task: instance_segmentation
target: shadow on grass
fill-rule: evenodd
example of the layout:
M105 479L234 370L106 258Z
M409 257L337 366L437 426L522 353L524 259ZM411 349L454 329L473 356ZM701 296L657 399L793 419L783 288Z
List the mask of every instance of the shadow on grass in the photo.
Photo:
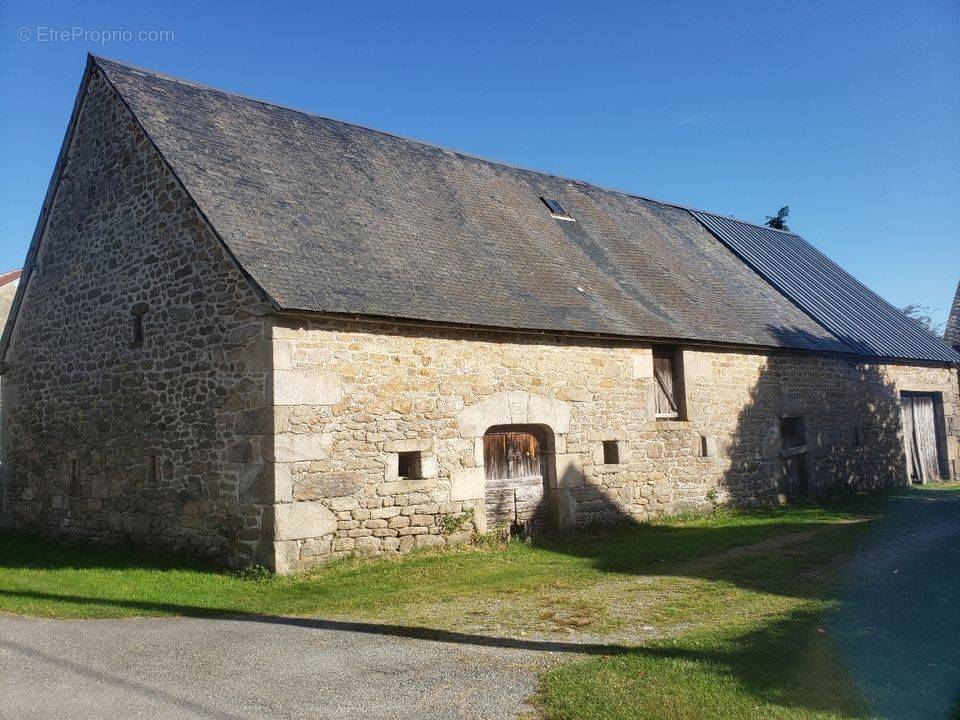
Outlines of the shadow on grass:
M70 540L51 539L33 534L0 530L0 568L44 569L49 570L69 569L154 570L191 570L221 572L220 568L185 555L181 555L143 545L126 546Z
M800 611L758 624L741 634L716 631L634 649L605 663L593 659L553 670L544 678L543 701L554 710L582 686L612 687L584 716L607 717L602 706L627 707L637 717L661 717L655 698L648 707L645 698L669 697L671 689L687 688L675 703L680 706L701 687L707 697L728 697L716 690L726 682L735 684L739 694L780 707L852 717L891 720L956 720L960 683L960 492L940 489L900 489L882 495L882 508L871 522L831 532L827 558L845 547L851 553L838 564L835 581L804 590L808 581L778 550L769 562L783 562L786 572L778 574L735 557L697 576L729 580L742 587L789 592L798 596L831 601L828 611ZM701 709L692 706L669 717L694 717ZM712 709L709 717L728 717L722 705ZM742 717L742 709L729 708L729 717Z
M160 613L201 618L216 618L229 621L250 622L323 630L335 630L438 642L534 651L610 655L628 652L632 649L627 646L610 644L543 641L480 635L423 627L367 622L331 620L319 618L250 614L237 614L236 610L144 601L119 600L23 590L11 591L0 589L0 596L139 610L148 613Z
M742 698L749 697L750 717L764 717L763 704L816 712L828 712L847 717L868 717L860 694L837 655L831 638L821 630L817 612L799 611L757 624L748 633L716 632L643 647L605 660L592 660L558 667L548 672L543 681L543 700L548 707L560 705L586 679L590 685L611 689L601 696L577 698L587 717L608 717L602 706L616 706L625 717L743 717ZM701 707L704 696L710 699L711 708ZM663 709L664 698L670 698L670 710ZM637 685L617 681L633 678ZM685 688L678 696L677 688Z
M811 504L808 508L771 509L741 512L726 525L707 518L700 524L626 522L586 533L539 537L532 544L533 555L526 557L527 548L517 544L500 552L515 553L521 562L549 562L550 555L571 559L558 561L579 572L588 568L607 574L626 576L669 575L728 582L746 590L812 599L824 598L824 585L800 581L790 570L796 563L787 562L781 567L769 564L769 559L785 552L784 546L809 535L827 557L862 533L863 518L838 506L825 512L823 506ZM225 571L187 558L141 550L79 543L65 543L0 533L0 569L51 571L65 570L121 572L130 570L195 572L221 578ZM417 568L429 573L429 564L438 561L436 552L411 555L397 561L358 560L357 571L369 575L369 582L377 583L379 570L388 573L398 567ZM490 582L502 585L510 579L483 568L483 553L471 563L471 550L465 551L463 561L475 575L470 582L483 582L488 572ZM335 577L341 568L335 563L310 575L294 577L291 582L309 593L311 583ZM753 551L750 561L733 562L739 549L770 542L769 552ZM175 604L170 608L154 608L158 612L189 614L189 606ZM226 608L203 611L209 614L238 611ZM831 537L829 545L816 539L822 535ZM131 604L130 609L151 610ZM563 572L557 571L556 579L564 579ZM545 582L554 577L547 570ZM106 604L120 601L104 598ZM877 498L868 499L875 506ZM99 599L89 598L92 605Z

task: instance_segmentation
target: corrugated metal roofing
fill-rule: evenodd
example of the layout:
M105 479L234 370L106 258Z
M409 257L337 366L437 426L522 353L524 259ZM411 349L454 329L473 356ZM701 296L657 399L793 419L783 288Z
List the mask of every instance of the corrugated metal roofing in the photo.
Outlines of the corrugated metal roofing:
M926 331L853 277L798 235L698 211L692 211L693 215L746 263L820 324L829 330L858 354L882 357L947 362L960 362L960 356L938 338Z

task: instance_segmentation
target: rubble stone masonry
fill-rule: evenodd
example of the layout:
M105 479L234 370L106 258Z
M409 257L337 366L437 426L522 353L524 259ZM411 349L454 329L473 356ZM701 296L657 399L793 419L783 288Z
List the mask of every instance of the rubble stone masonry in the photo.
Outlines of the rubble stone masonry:
M3 378L3 475L0 481L0 520L26 530L79 538L147 542L222 560L253 560L263 531L262 463L256 462L235 429L235 415L265 402L265 374L249 371L244 349L265 335L266 321L255 313L258 299L107 82L96 74L81 108L65 168L14 331ZM135 343L133 325L138 314L143 328L143 342Z
M898 402L902 390L937 393L944 447L942 471L956 476L960 402L956 368L900 364L868 364L840 356L682 346L685 419L655 418L652 351L649 343L574 339L539 335L270 314L102 75L94 74L80 112L62 177L16 323L3 377L3 463L0 478L0 523L45 535L158 545L233 564L261 562L288 573L346 553L393 553L465 542L486 528L483 435L491 426L536 426L544 437L550 524L565 531L593 523L777 501L781 469L780 418L797 415L804 419L810 483L815 493L906 482ZM417 476L400 476L400 453L417 453ZM602 441L615 441L619 463L605 465Z
M655 419L651 346L645 344L584 342L511 334L432 329L318 319L276 318L273 325L275 454L278 518L308 516L317 534L301 537L299 527L277 536L276 555L279 568L296 568L346 553L394 552L466 540L469 526L450 533L451 519L466 513L478 531L485 531L482 434L493 425L537 425L548 432L549 503L554 525L561 529L626 518L641 520L657 515L777 501L780 464L780 417L803 416L807 435L810 479L814 492L874 488L905 481L898 394L902 389L941 393L950 473L955 471L959 423L956 369L889 364L875 366L840 357L692 348L682 350L687 420ZM425 464L420 478L396 478L397 452L419 451ZM604 465L603 440L619 441L619 464Z

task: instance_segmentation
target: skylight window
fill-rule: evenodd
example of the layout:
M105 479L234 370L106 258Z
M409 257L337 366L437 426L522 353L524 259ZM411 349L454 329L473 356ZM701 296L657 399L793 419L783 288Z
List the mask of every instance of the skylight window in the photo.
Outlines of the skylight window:
M541 199L550 211L551 215L558 219L570 220L574 220L560 202L551 198L541 197Z

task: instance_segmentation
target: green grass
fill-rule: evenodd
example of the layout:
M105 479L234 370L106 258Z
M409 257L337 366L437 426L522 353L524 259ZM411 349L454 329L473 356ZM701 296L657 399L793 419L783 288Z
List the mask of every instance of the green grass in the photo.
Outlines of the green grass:
M926 526L930 503L949 502L953 514L960 510L960 486L945 485L890 493L864 500L865 522L838 525L776 550L719 558L701 573L708 586L685 598L668 602L663 612L695 620L693 629L618 653L554 667L543 674L537 704L549 720L591 720L633 718L786 718L790 719L944 717L950 706L960 709L957 679L959 622L951 604L959 600L956 581L960 551L952 548L952 558L912 557L906 567L886 568L875 584L844 588L847 553L887 538L913 538ZM857 683L850 675L851 661L862 671ZM726 586L726 604L720 596Z
M382 624L384 632L471 642L480 637L503 643L548 640L571 642L578 652L558 655L565 662L545 671L535 703L548 720L608 718L864 718L864 700L852 683L821 618L837 606L842 557L873 531L897 502L960 498L958 486L937 488L855 497L797 507L721 512L705 517L681 517L658 523L625 526L599 534L544 539L531 546L520 543L442 553L427 552L390 560L353 559L335 562L309 574L255 580L184 563L184 559L0 534L0 611L58 618L233 614L310 615Z
M855 517L854 511L838 506L811 506L797 509L774 508L749 512L725 512L705 517L678 518L663 523L624 527L603 534L549 539L530 547L522 543L442 553L426 552L389 560L352 559L331 563L312 573L258 581L190 564L182 558L90 545L61 543L0 532L0 611L48 617L76 618L235 613L348 615L363 618L403 617L421 604L438 605L546 593L576 587L578 592L605 581L669 572L672 568L691 559L809 528L824 528Z
M828 637L819 631L815 607L765 618L746 632L717 630L699 633L673 641L653 643L621 655L561 666L548 671L542 679L539 703L550 718L824 718L859 717L864 707L834 653Z

